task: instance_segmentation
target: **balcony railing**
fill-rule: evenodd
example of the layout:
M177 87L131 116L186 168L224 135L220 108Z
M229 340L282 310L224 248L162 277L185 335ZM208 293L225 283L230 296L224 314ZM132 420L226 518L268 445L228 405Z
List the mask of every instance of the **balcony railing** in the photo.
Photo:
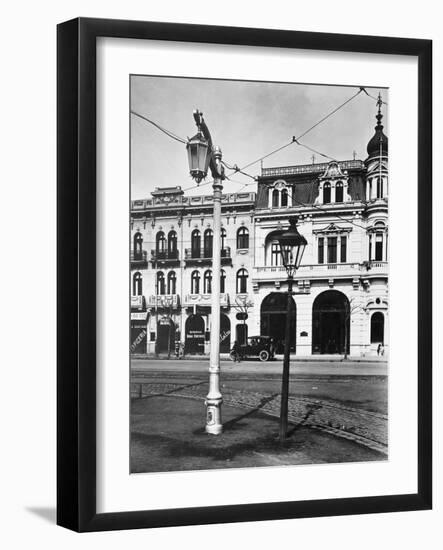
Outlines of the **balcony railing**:
M130 257L130 261L135 264L140 263L147 263L147 252L146 250L142 250L136 251L131 250Z
M165 251L159 251L154 248L151 252L151 262L162 262L173 263L179 261L179 250Z
M210 307L212 299L212 294L185 294L183 305L187 307L196 305ZM220 293L220 303L222 307L229 307L229 294L225 293Z
M297 270L295 278L300 278L345 277L353 277L362 275L381 274L387 276L388 270L388 262L373 261L360 263L356 262L350 263L316 264L307 264L303 265ZM284 266L259 266L253 268L253 275L252 279L256 281L271 281L277 279L285 280L287 276Z
M328 167L328 163L320 163L318 164L298 165L292 166L278 167L262 168L262 177L292 175L312 173L323 173ZM338 163L341 170L363 170L365 167L364 163L360 160L346 160Z
M167 294L163 295L151 295L149 298L148 304L150 308L155 308L176 309L180 307L180 296L177 294Z
M188 263L199 263L208 262L212 261L213 256L213 252L211 248L189 248L185 249L185 261ZM231 251L230 247L225 247L221 249L221 259L222 263L229 263L231 260Z
M131 298L131 310L138 310L145 311L146 309L146 301L145 296L141 295L132 295Z

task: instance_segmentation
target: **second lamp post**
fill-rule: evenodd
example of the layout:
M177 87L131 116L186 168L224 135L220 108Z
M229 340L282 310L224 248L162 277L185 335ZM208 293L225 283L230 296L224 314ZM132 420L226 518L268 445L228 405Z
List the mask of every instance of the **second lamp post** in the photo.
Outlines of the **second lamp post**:
M289 219L290 227L286 230L282 231L277 238L279 245L282 261L287 273L288 290L287 301L287 314L285 330L284 353L281 398L280 423L280 440L282 443L286 439L288 422L288 406L289 384L290 351L291 329L291 319L293 306L292 291L294 275L300 264L307 242L304 236L300 235L296 225L297 219L294 217Z

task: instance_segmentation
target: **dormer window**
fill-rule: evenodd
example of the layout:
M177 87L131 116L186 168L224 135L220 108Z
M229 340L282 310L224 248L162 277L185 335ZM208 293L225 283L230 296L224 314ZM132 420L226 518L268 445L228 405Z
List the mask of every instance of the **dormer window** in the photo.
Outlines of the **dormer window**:
M286 183L284 180L278 180L269 188L268 195L268 208L273 209L273 208L288 207L291 203L291 195Z
M335 202L340 203L344 202L343 201L344 196L343 189L343 183L341 182L337 182L336 185L336 190Z
M325 183L323 187L323 202L324 204L328 204L331 203L331 184L329 183Z
M279 207L279 199L280 195L279 190L275 189L272 192L272 207L274 208Z
M287 207L288 205L288 193L287 189L283 189L281 192L281 206L283 207Z
M322 204L345 203L351 199L348 193L348 187L349 183L347 170L343 171L342 170L339 163L335 161L331 161L328 165L325 171L319 178L319 193L314 203Z

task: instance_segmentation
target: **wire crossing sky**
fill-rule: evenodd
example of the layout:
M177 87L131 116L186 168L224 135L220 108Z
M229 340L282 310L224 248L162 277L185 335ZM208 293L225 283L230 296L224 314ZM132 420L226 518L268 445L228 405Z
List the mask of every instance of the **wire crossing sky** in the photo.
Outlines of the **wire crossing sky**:
M248 175L260 175L260 158L265 156L264 167L324 162L326 157L341 160L356 158L362 160L366 159L366 145L374 133L377 94L381 92L383 103L383 123L387 134L387 90L371 88L295 84L141 76L133 76L131 82L131 199L149 198L155 187L180 186L192 195L211 193L210 176L197 187L189 175L187 155L182 139L194 135L197 131L192 114L195 108L202 111L215 144L222 148L223 158L229 166L237 165L240 169L247 170L247 175L227 169L226 173L234 176L235 180L225 180L224 188L227 193L239 191L252 182ZM249 192L255 190L256 184L247 186Z

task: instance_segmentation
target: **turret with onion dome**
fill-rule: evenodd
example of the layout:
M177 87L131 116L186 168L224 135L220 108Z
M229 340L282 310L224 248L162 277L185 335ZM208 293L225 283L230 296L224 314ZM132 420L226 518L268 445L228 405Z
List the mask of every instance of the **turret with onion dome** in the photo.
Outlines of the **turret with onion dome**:
M387 156L388 150L388 138L383 132L384 127L381 123L383 116L381 113L381 109L382 101L380 93L377 102L378 108L378 112L376 116L377 122L375 129L375 133L369 142L367 146L368 160L374 157Z
M367 146L368 158L364 161L367 169L366 182L366 201L382 200L386 200L388 195L388 138L383 132L383 126L381 123L383 116L381 112L382 100L380 93L377 100L378 112L376 116L377 122L374 135L369 142Z

